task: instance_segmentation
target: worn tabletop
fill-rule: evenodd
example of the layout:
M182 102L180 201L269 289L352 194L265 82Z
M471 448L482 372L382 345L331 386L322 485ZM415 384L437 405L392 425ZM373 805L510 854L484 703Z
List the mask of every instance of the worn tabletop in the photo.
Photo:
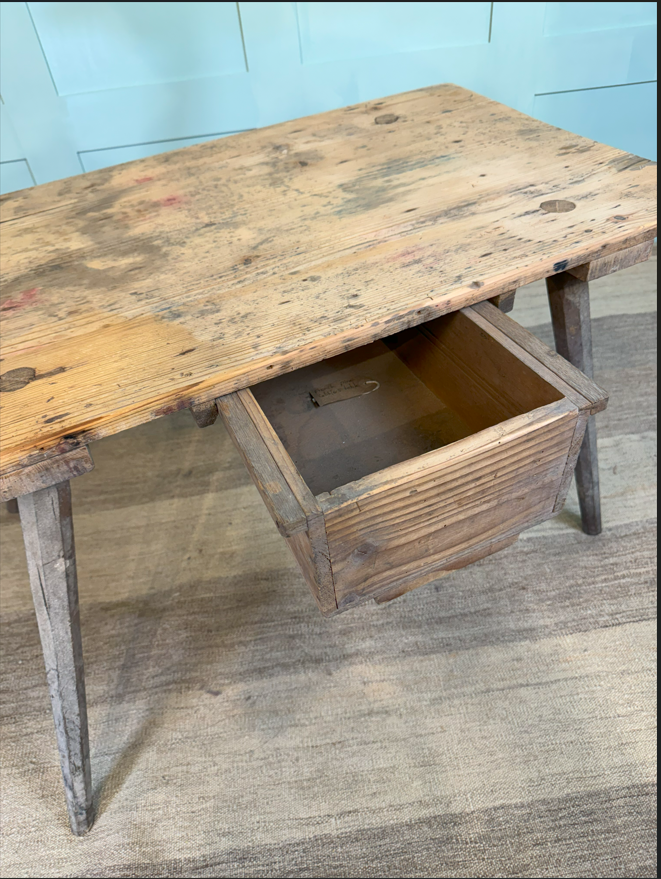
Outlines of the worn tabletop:
M655 237L655 164L549 126L457 86L443 85L336 110L12 193L2 199L1 254L0 469L4 474L100 438L340 352L398 330Z

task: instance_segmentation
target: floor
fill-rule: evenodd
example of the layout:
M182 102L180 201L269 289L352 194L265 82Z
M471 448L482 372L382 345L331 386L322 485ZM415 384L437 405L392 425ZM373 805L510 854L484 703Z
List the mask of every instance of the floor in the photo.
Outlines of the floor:
M93 775L98 805L97 824L81 840L69 834L43 667L17 517L1 511L0 670L0 869L2 876L273 876L292 877L445 876L654 877L655 777L655 375L656 259L592 284L596 380L612 393L609 409L598 417L605 532L595 539L580 532L574 491L561 516L524 534L517 545L382 607L370 604L324 622L221 424L199 431L186 411L103 441L91 448L97 469L73 483ZM551 342L543 284L521 290L512 316Z

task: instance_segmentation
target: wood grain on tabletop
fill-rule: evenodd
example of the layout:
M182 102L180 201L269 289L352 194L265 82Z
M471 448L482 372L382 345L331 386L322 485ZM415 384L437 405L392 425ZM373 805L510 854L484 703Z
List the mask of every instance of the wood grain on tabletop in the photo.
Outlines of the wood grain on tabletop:
M654 238L656 166L630 155L549 126L454 85L442 85L292 121L17 192L2 198L2 395L1 466L3 473L332 355L441 314Z

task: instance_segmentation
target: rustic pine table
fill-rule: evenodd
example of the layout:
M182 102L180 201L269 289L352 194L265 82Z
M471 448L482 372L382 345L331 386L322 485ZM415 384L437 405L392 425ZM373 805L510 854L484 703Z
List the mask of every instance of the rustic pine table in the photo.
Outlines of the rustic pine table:
M69 480L93 468L88 446L96 440L188 407L201 427L212 423L220 410L269 508L326 614L372 596L382 601L510 542L521 529L558 511L575 464L584 530L595 535L601 528L594 414L606 401L593 384L588 281L647 259L655 234L655 164L555 128L454 85L443 85L345 108L12 193L2 199L1 499L18 504L49 684L71 828L82 835L94 821ZM392 409L405 423L416 400L425 411L427 445L415 446L424 431L394 432L392 442L363 441L349 487L297 461L296 436L288 458L276 386L276 394L247 388L306 369L319 371L300 381L307 408L291 415L308 431L314 409L339 436L354 428L354 418L341 425L340 407L380 398L368 392L396 375ZM518 287L546 278L557 348L572 367L505 316ZM431 517L436 524L443 504L452 506L453 548L435 556L433 535L416 538ZM389 536L381 557L359 514L380 529L392 510L409 543ZM402 442L402 451L371 475L370 450ZM452 502L423 506L443 481ZM333 382L318 364L336 356L339 381ZM487 470L500 487L485 519L490 488L483 475ZM456 512L469 498L473 513L459 524ZM508 525L494 518L493 509L512 510ZM430 406L429 392L448 402Z

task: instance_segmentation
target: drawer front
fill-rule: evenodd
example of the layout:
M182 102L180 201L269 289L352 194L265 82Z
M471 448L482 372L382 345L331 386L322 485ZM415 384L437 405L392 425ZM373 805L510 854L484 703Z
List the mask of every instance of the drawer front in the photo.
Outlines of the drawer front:
M370 599L387 600L510 544L520 532L560 512L569 486L588 417L606 406L607 396L588 379L492 305L483 303L379 343L217 400L219 410L277 526L297 560L323 615L333 614ZM386 459L390 465L378 470L372 462ZM360 476L338 485L345 473Z
M541 409L532 418L521 416L520 423L504 436L496 434L476 448L465 448L462 454L430 454L427 466L385 478L380 485L359 489L355 500L321 499L324 515L338 607L342 609L387 589L429 579L452 563L480 548L487 550L490 545L552 516L578 421L578 411L572 403L564 400Z

